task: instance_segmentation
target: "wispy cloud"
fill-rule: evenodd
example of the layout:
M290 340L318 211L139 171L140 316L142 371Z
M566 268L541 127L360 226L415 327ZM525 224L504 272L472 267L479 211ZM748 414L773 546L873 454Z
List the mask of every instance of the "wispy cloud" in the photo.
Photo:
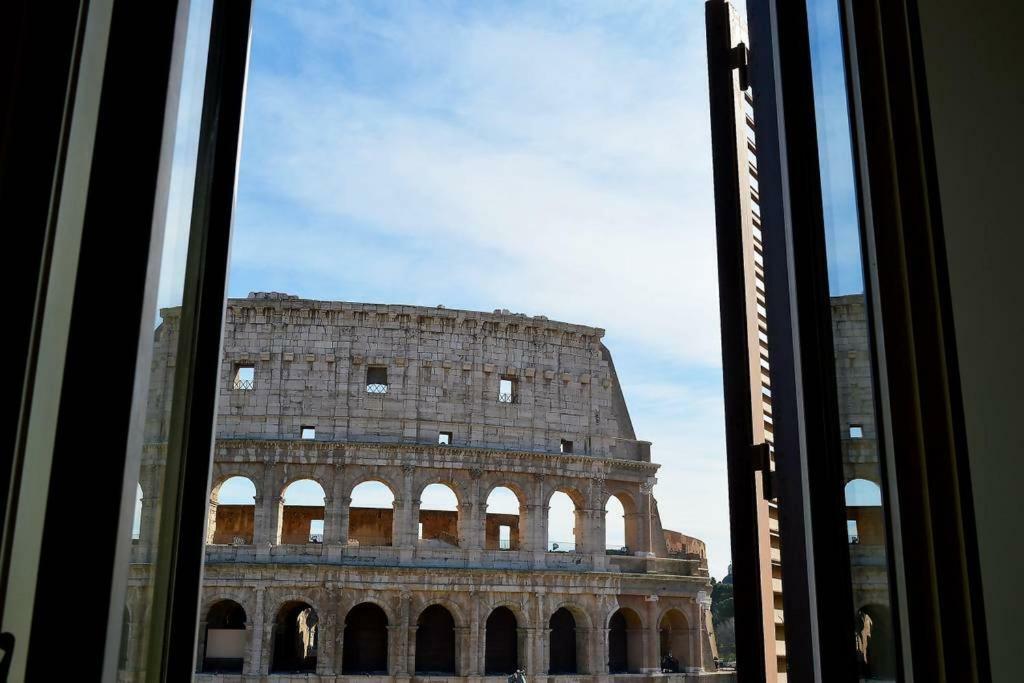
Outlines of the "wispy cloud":
M661 500L665 525L708 539L718 575L729 557L718 365L720 361L702 2L456 4L456 3L321 4L276 2L257 5L231 291L243 297L250 289L282 289L311 297L398 302L489 310L498 307L605 327L640 437L651 439L664 466L659 479L694 494ZM707 505L724 511L707 515Z

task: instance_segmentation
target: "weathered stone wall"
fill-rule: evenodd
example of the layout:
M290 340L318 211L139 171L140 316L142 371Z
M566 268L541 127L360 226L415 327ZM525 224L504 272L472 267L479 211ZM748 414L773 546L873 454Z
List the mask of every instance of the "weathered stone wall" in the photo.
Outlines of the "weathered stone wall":
M573 442L573 452L624 459L649 459L649 443L637 441L599 329L504 312L487 313L421 307L313 301L275 294L255 294L246 299L230 299L227 306L218 430L223 437L296 438L303 426L315 426L318 440L391 442L437 444L439 431L452 432L452 445L552 452L559 452L562 439ZM386 368L388 385L386 394L367 393L367 368ZM255 379L251 391L233 388L236 369L242 364L254 365ZM515 382L514 402L499 401L499 383L504 377ZM164 312L168 321L176 315L173 309ZM151 424L150 434L163 432Z

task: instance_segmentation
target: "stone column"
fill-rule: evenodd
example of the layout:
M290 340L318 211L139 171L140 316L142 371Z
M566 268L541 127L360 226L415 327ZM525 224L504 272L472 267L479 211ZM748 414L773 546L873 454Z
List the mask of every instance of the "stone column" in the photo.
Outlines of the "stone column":
M653 600L647 603L648 621L648 626L645 630L645 637L644 650L646 654L644 664L643 671L647 673L653 673L660 672L661 668L660 645L660 635L658 619L658 601Z
M456 626L454 629L455 643L455 661L456 675L463 677L468 675L472 675L471 664L471 660L476 659L473 655L470 640L470 628L467 626Z
M207 545L214 543L214 539L216 527L216 516L218 505L218 495L215 493L210 496L208 503L206 532L205 536ZM143 534L147 529L143 525L140 529L141 540L145 543L150 544L152 539ZM142 501L142 506L143 512L141 521L146 522L146 507L147 499L144 497Z
M413 671L414 660L410 660L407 654L410 648L409 641L409 634L412 629L411 618L411 595L405 593L400 600L400 608L399 624L395 632L394 642L389 643L389 674L402 678L408 678ZM413 633L413 647L415 642ZM392 628L389 624L389 633Z
M610 644L609 639L610 629L606 627L594 630L598 633L600 638L597 650L598 656L598 666L595 670L595 674L604 675L609 674L609 650Z
M202 672L204 668L207 640L207 620L204 618L198 622L196 656L195 671Z
M473 592L468 639L469 655L468 670L462 674L477 677L481 676L484 672L485 650L485 639L482 635L480 608L480 601L482 597L479 592Z
M471 502L463 502L456 505L457 517L457 534L459 538L459 547L468 550L480 550L479 537L476 521L476 506Z
M525 671L528 676L533 677L541 674L537 667L536 644L536 633L537 629L528 627L526 628L521 627L517 629L517 646L519 659L518 666Z
M593 641L595 629L577 626L576 631L577 663L577 668L580 674L593 674L597 669L594 661L595 655Z
M255 607L254 614L249 615L248 629L247 652L243 666L243 670L246 675L258 675L262 672L263 647L264 633L263 635L264 620L264 588L258 586L255 591Z

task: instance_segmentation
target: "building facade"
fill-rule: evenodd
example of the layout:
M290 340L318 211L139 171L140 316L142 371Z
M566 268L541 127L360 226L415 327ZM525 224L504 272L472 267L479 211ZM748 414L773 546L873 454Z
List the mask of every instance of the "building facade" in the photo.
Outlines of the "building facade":
M603 330L500 311L489 313L407 306L314 301L276 293L258 293L227 303L218 423L209 507L205 574L197 651L197 677L212 680L283 680L296 674L341 681L352 675L386 681L432 676L457 680L502 676L521 668L531 679L555 675L596 682L614 676L659 677L666 661L677 677L729 679L714 670L707 563L703 542L663 528L652 491L658 466L650 461L650 443L636 438L609 351L602 343ZM153 550L145 542L151 536L170 406L163 393L173 374L178 310L168 308L157 331L146 448L141 478L141 513L126 618L144 607ZM556 493L566 494L574 507L573 539L549 539L549 502ZM623 505L625 544L606 544L606 505L613 496ZM423 490L441 483L458 500L454 510L421 510ZM224 482L245 477L254 491L252 504L220 503ZM369 506L353 500L367 481L390 492L390 506ZM289 504L289 487L301 481L322 492L323 504ZM487 511L498 489L514 493L519 513ZM129 628L122 655L130 663L142 636Z

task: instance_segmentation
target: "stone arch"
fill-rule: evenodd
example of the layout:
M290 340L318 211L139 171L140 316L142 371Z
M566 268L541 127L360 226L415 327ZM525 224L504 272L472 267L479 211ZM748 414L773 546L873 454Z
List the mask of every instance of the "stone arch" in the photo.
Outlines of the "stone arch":
M682 609L675 607L668 607L659 618L659 626L660 654L663 668L672 668L672 666L666 667L665 664L675 660L675 667L681 671L688 667L692 666L693 658L690 620Z
M204 628L200 636L200 672L242 673L247 643L247 615L243 605L229 598L222 598L212 602L204 612Z
M866 604L857 611L857 652L860 669L859 674L868 680L894 680L896 676L896 663L895 640L890 610L887 606L879 604Z
M319 642L319 613L310 601L302 599L292 599L284 601L277 610L273 625L270 673L317 673L317 653Z
M396 520L395 507L399 500L396 491L401 491L387 478L368 473L364 473L348 484L346 495L347 539L350 546L392 546L396 537ZM369 505L367 501L359 501L358 488L368 484L378 484L384 487L390 494L391 499L390 504Z
M444 549L460 546L465 535L463 530L464 518L462 514L462 499L460 495L460 488L447 481L431 477L419 488L414 503L414 511L418 528L415 537L419 546L433 547ZM424 507L423 497L431 488L435 489L432 493L453 499L454 503L449 502L442 503L442 507ZM452 506L455 510L445 509Z
M416 624L415 671L416 675L458 675L459 652L455 616L442 602L433 602L419 613Z
M256 508L259 497L259 489L253 479L247 474L239 473L245 470L227 470L219 473L211 490L208 513L207 544L248 545L254 543ZM223 491L226 484L231 490L237 486L237 491ZM230 492L230 497L222 495Z
M520 653L525 643L520 644L520 623L514 611L505 605L499 605L489 612L485 621L484 634L485 643L484 668L485 675L508 675L521 668Z
M848 481L844 487L844 492L848 529L848 539L851 544L885 545L885 522L883 513L881 488L877 482L869 479L856 478Z
M322 482L314 477L298 475L294 477L288 477L287 482L280 492L280 504L278 508L279 520L276 542L282 544L302 544L323 542L328 494ZM293 501L289 502L289 491L293 492ZM298 502L293 502L297 497L302 497Z
M367 674L388 675L388 632L391 622L387 611L375 601L363 601L349 609L346 613L343 630L343 639L342 674Z
M640 520L639 507L636 502L634 495L625 488L612 488L603 497L601 508L605 515L605 536L604 541L606 550L616 554L631 554L642 547L642 526ZM621 522L609 518L609 506L613 498L621 508Z
M563 674L580 674L579 664L583 659L580 655L579 649L580 631L574 612L566 606L562 606L553 611L548 621L549 636L548 661L549 659L548 673L552 675Z
M587 532L586 515L586 497L576 488L569 486L555 486L548 491L545 497L544 511L545 517L545 549L549 552L586 552L585 541ZM561 496L566 497L573 508L571 514L567 507L559 511ZM564 527L571 523L571 532ZM572 538L559 538L570 534ZM552 517L552 507L556 508Z
M521 531L527 527L527 517L524 513L526 501L520 486L502 481L491 484L484 489L482 499L484 548L490 550L523 550L523 535ZM516 499L517 509L515 513L505 510L498 510L502 498L507 498L507 495L498 491L510 493ZM499 497L492 504L492 497L496 495Z
M607 622L608 636L608 667L609 673L640 673L643 668L643 622L639 614L630 607L620 607L611 614Z

